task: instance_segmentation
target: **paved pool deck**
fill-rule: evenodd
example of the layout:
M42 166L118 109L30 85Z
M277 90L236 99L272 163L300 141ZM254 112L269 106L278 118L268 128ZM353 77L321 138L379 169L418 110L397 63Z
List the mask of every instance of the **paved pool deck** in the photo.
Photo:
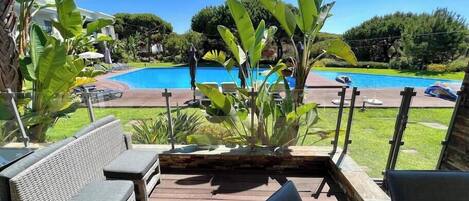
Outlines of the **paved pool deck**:
M122 98L94 104L97 107L165 107L165 99L162 95L163 89L147 90L141 90L131 89L123 83L112 81L106 78L136 70L136 69L114 72L96 78L98 81L94 84L100 89L106 89L106 88L122 90L124 93ZM400 92L404 89L359 89L361 93L357 100L357 107L362 105L364 99L377 98L385 103L380 106L367 105L367 107L392 108L400 107L401 99ZM315 102L321 105L321 107L338 107L331 102L338 97L338 92L342 89L306 89L305 94L305 102ZM442 99L426 96L423 88L416 88L417 95L413 100L412 107L421 108L453 108L456 102L447 101ZM168 89L172 92L171 103L172 106L186 106L186 103L193 99L193 92L188 89ZM307 86L317 87L320 86L342 86L338 82L326 79L315 74L311 73L307 81ZM350 98L352 89L347 89L347 98Z

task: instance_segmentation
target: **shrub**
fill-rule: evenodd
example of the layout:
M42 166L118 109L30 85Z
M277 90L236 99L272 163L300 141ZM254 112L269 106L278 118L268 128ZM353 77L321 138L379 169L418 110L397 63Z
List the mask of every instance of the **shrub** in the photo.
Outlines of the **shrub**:
M176 55L174 58L174 62L177 63L184 63L183 57L180 55Z
M136 124L132 126L134 130L133 135L134 141L138 143L147 144L169 144L169 135L168 120L165 114L159 114L156 119L144 120L139 120ZM194 134L202 123L202 117L194 113L190 114L181 112L179 108L174 116L172 116L173 121L173 129L176 143L183 144L187 144L187 136Z
M367 68L382 69L386 69L390 68L389 64L384 62L377 62L369 61L365 61L363 62L359 62L357 67L362 68Z
M455 60L448 64L448 68L447 70L451 72L459 72L463 71L467 69L469 65L469 57L467 58L460 58Z
M1 146L10 142L16 141L17 139L17 127L13 122L9 121L0 121L0 146Z
M448 68L446 65L442 64L431 64L427 66L427 70L429 71L436 72L445 72L449 69Z
M357 66L350 66L352 65L344 61L330 58L325 58L314 63L313 66L316 67L346 67L365 68L385 69L390 68L390 67L388 63L381 62L365 61L360 61Z
M411 67L411 63L409 59L410 58L404 57L401 57L397 58L392 58L389 63L389 67L393 69L398 69L400 70L405 69L409 69Z

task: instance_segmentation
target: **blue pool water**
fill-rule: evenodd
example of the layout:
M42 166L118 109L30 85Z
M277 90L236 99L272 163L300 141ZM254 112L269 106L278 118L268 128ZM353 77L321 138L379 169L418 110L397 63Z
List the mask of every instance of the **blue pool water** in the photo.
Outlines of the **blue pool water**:
M452 84L461 84L461 81L454 80L434 79L429 78L407 77L396 76L378 75L363 74L353 73L329 72L318 71L313 72L320 76L331 80L335 80L337 76L342 75L349 76L352 80L351 86L361 88L402 88L406 87L423 88L428 87L433 84L437 82Z
M187 88L190 88L190 82L189 67L177 67L175 68L147 68L119 75L109 78L109 79L127 84L130 88L135 89ZM331 72L315 71L314 73L328 79L333 80L340 75L345 75L350 77L353 81L351 85L361 88L398 88L411 87L420 88L427 87L437 82L443 82L453 84L460 84L462 81L423 78L377 75L350 73ZM223 82L231 82L235 79L238 80L238 69L233 69L231 75L222 67L203 67L197 69L196 80L198 83L207 82L216 82L220 84ZM269 82L275 82L278 76L274 75L269 78ZM265 78L258 74L260 73L255 73L259 75L257 79L262 80ZM290 86L294 86L293 80L289 80Z
M112 77L109 79L127 84L131 89L144 89L167 88L190 88L190 76L188 67L177 67L175 68L147 68ZM232 70L231 75L222 67L206 67L197 69L196 78L196 83L209 82L217 82L219 85L223 82L233 82L233 79L238 80L238 69L236 68ZM278 77L276 75L272 75L268 81L272 83L276 81ZM265 80L260 74L257 79L260 80ZM264 70L260 70L261 73Z

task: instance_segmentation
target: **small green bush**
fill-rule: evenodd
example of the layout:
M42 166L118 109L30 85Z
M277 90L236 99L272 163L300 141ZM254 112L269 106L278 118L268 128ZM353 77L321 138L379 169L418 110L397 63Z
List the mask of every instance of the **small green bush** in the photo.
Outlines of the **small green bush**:
M140 120L132 126L134 130L133 135L132 135L135 142L143 144L168 144L169 135L168 120L165 113L160 115L158 115L156 119L146 120ZM192 135L196 133L202 123L202 117L195 113L189 114L178 109L175 115L172 116L173 128L173 132L175 137L176 143L181 144L187 144L187 136Z
M446 65L442 64L430 64L427 66L427 70L429 71L436 72L445 72L449 69L448 68Z
M387 63L382 62L364 61L360 61L357 66L353 66L350 64L344 61L331 58L326 58L318 61L313 64L314 67L347 67L366 68L385 69L389 68L389 64Z
M453 61L449 63L447 67L448 67L448 71L453 72L459 72L463 71L467 69L469 65L469 57L465 57L467 58L460 58Z
M358 66L357 67L361 68L365 68L382 69L386 69L390 68L390 67L388 63L380 62L366 61L362 61L364 62L358 62Z
M177 63L184 63L183 57L180 55L176 55L174 58L174 62Z
M389 67L393 69L398 69L400 70L405 69L409 69L411 66L411 62L409 58L405 57L400 57L398 58L392 58L389 63Z

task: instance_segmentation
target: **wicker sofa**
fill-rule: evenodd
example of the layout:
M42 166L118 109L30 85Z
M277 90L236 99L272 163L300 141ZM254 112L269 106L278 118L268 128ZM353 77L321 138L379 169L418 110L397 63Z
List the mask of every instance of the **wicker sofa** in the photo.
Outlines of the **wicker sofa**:
M148 195L142 195L135 192L138 188L135 175L141 175L152 172L152 178L144 178L151 179L153 186L144 188L152 190L159 179L159 166L154 166L159 163L157 153L135 151L131 149L130 137L125 135L119 121L112 117L107 117L96 122L78 132L75 136L40 150L9 167L0 173L0 185L2 189L0 200L27 201L50 201L54 200L61 201L68 200L85 201L124 201L139 200L146 200ZM117 171L123 168L122 173L114 173L120 176L119 180L114 178L106 179L104 170L109 164L119 164ZM121 157L131 157L135 155L143 155L136 164L120 162L126 160ZM128 169L132 172L124 172ZM129 178L123 176L135 176ZM151 172L149 168L154 168Z

